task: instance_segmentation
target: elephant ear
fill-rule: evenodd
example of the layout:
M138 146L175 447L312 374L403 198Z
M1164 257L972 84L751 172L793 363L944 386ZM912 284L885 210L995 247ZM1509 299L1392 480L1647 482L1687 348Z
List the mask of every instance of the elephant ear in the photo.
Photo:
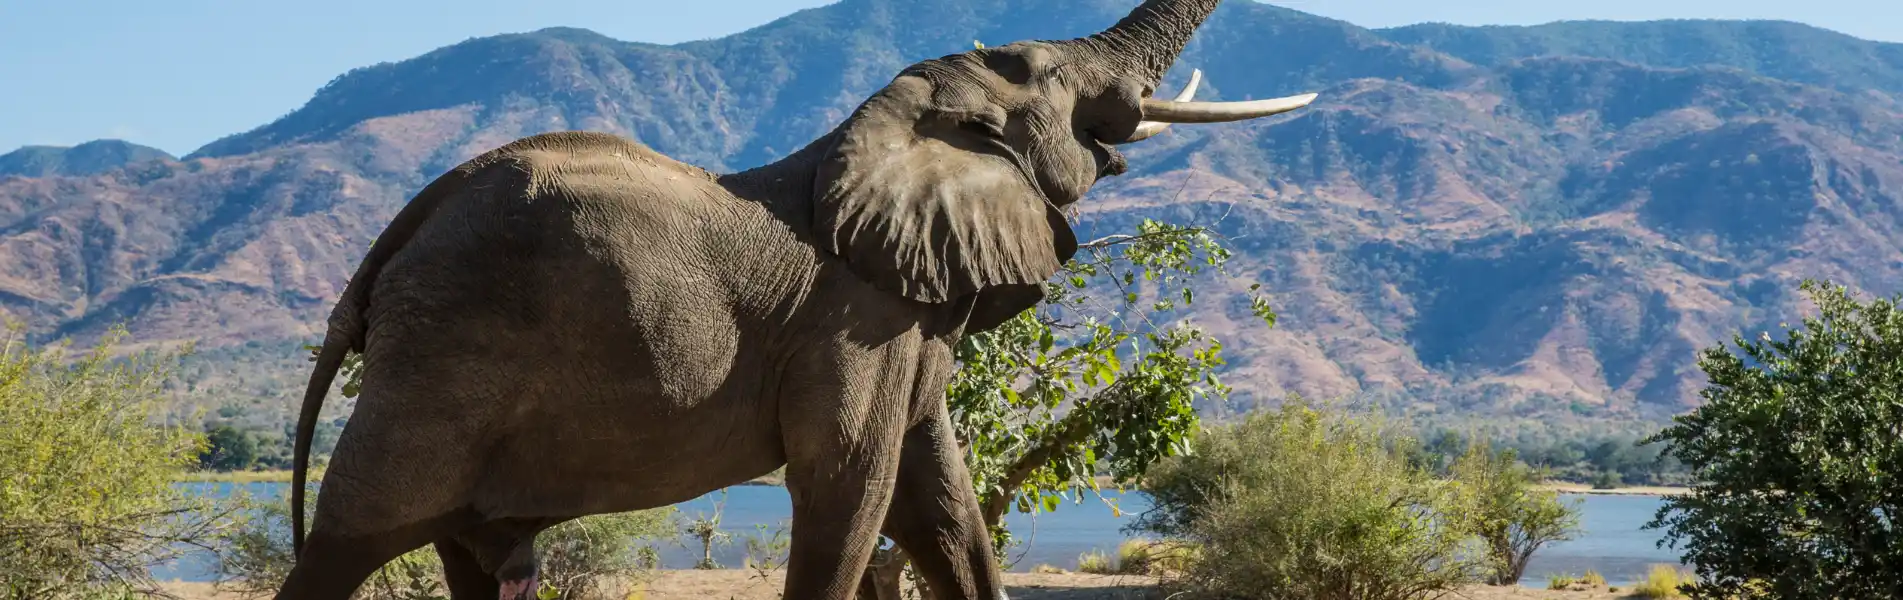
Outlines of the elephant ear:
M921 99L930 92L894 86L864 104L844 129L817 172L814 224L819 243L846 261L855 274L876 287L921 302L942 303L995 286L1038 284L1055 274L1077 249L1076 238L1060 212L1050 205L1015 161L986 148L972 133L954 131L936 135L928 132L948 130L924 119L943 119ZM1025 292L1010 292L1008 304L1023 304Z
M1028 284L1010 284L991 287L980 291L975 297L972 310L967 317L963 333L967 335L985 332L993 329L1039 303L1046 297L1043 283Z

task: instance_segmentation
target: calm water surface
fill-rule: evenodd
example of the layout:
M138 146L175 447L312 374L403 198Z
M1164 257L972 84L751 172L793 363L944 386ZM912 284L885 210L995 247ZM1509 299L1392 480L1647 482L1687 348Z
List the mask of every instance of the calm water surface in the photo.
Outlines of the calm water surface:
M1532 559L1522 584L1543 586L1548 574L1597 571L1616 586L1640 579L1651 564L1679 562L1676 552L1656 546L1662 532L1642 529L1659 507L1662 499L1647 496L1563 495L1562 499L1581 501L1583 533L1574 540L1545 546ZM1137 514L1150 507L1145 495L1107 491L1102 496L1122 508L1122 517L1093 495L1086 495L1081 503L1063 505L1055 512L1036 515L1012 514L1005 519L1022 542L1007 557L1015 571L1027 571L1042 563L1074 570L1079 555L1094 550L1111 554L1128 536L1122 530ZM734 536L732 544L715 547L715 559L724 566L739 567L745 554L745 544L740 536L758 534L757 526L778 527L791 518L790 498L784 488L768 486L739 486L727 489L721 528ZM208 495L226 497L239 487L259 500L281 500L289 485L278 483L195 483L182 485ZM213 566L206 556L194 556L153 570L160 579L213 580ZM697 542L671 540L660 547L664 568L690 568L701 554ZM719 492L677 505L682 518L711 515L720 496Z

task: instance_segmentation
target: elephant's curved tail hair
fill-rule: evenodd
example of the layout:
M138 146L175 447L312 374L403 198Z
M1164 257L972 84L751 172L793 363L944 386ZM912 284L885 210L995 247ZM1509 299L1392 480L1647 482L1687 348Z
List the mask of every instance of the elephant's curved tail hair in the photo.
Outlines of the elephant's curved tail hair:
M363 315L368 305L371 290L384 264L403 248L439 205L474 173L517 144L510 144L469 161L433 181L402 208L371 246L329 317L327 333L315 361L295 428L291 508L293 556L301 556L305 538L305 502L310 452L316 421L326 395L349 352L364 350L367 330Z

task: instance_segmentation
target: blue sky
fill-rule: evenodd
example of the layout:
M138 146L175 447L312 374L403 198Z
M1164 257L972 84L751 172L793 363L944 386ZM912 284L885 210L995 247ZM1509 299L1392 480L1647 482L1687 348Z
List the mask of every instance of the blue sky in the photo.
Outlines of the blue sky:
M753 27L800 9L829 4L832 0L347 0L302 1L209 0L0 0L0 154L26 144L70 145L97 138L123 138L181 155L221 136L258 126L297 108L321 85L350 68L410 57L469 38L559 25L585 27L619 39L666 43L721 36ZM1281 0L1272 3L1376 28L1432 21L1466 24L1532 24L1571 19L1751 18L1799 21L1869 39L1903 42L1903 0L1597 0Z

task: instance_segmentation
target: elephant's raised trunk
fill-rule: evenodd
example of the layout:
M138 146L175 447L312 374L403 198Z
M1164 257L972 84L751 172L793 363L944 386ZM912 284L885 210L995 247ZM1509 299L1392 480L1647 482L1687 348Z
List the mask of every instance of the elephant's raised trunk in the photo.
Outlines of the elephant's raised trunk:
M1151 86L1157 84L1175 61L1197 29L1217 6L1221 0L1148 0L1110 28L1086 38L1111 53L1135 58L1142 72L1131 74L1142 77Z
M1117 56L1129 62L1120 76L1137 79L1153 90L1176 60L1198 28L1222 0L1147 0L1109 29L1072 42L1093 48L1107 56ZM1195 102L1193 98L1201 74L1198 70L1175 100L1143 99L1145 119L1128 138L1115 143L1131 143L1157 135L1174 123L1210 123L1238 121L1274 115L1306 106L1316 98L1314 94L1247 102Z

